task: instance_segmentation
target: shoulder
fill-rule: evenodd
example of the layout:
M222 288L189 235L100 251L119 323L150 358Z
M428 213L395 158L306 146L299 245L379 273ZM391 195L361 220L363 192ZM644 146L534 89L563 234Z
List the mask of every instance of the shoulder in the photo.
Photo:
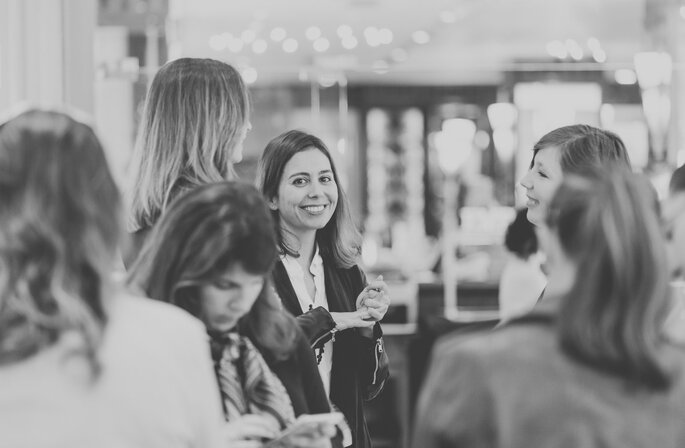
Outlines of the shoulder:
M175 306L151 299L139 296L129 292L121 292L113 297L109 311L109 318L105 335L105 343L116 346L128 343L138 346L174 346L178 352L182 352L183 348L207 342L207 336L203 323L185 311Z
M437 342L433 352L433 359L458 367L464 365L464 361L479 365L486 371L496 376L500 373L509 374L513 371L523 371L550 360L558 350L556 342L556 335L551 326L532 324L510 324L497 329L488 331L480 331L468 334L446 335Z

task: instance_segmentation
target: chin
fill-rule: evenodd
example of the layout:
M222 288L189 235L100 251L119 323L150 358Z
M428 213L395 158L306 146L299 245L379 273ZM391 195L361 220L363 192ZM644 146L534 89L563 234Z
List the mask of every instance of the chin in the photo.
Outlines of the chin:
M543 223L543 219L541 211L538 206L535 208L531 209L529 208L527 212L526 216L529 222L536 226L538 226L542 224Z

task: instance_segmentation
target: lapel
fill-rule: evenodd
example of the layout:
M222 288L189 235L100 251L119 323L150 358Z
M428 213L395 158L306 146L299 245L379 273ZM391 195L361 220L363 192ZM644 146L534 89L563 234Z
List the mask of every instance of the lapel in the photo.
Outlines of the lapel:
M354 303L357 297L348 297L348 295L355 293L355 287L353 277L352 269L348 270L338 269L332 266L332 262L323 257L323 269L324 271L326 295L330 312L349 312L354 311ZM281 261L277 261L273 270L273 277L276 288L280 293L283 306L292 314L296 316L304 314L286 270ZM364 285L355 285L361 290Z
M349 284L349 277L344 270L340 269L334 268L332 262L324 258L325 288L330 311L337 312L349 312L354 311L353 303L356 299L356 295L354 298L346 297L354 292L351 284Z
M281 261L277 261L273 270L273 277L276 290L281 292L281 299L284 307L291 315L296 316L303 314L303 311L286 270Z

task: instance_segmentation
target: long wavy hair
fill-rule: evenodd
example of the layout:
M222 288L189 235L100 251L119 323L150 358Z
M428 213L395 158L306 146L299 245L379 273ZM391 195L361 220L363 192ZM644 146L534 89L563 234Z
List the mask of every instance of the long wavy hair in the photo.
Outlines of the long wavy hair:
M239 321L239 330L250 336L263 353L273 359L282 359L292 350L296 334L296 322L282 310L280 300L269 283L269 277L277 255L276 238L268 207L255 187L237 182L222 182L197 187L173 202L155 227L140 256L131 270L129 283L141 287L151 298L171 303L184 309L196 317L200 317L199 288L219 282L229 266L238 263L247 273L265 276L264 286L250 312Z
M541 149L553 146L560 148L560 163L563 174L580 174L589 169L603 168L607 169L618 168L631 170L631 165L628 153L624 144L618 135L609 131L582 124L577 124L557 128L547 133L534 145L531 163L532 168L535 157Z
M53 344L67 331L76 331L84 337L86 354L96 374L98 370L96 354L107 319L106 301L122 224L120 217L120 194L110 173L102 146L91 128L62 112L31 109L0 125L0 257L0 364L12 363L26 359Z
M278 197L280 184L286 164L297 153L313 148L317 149L323 153L329 160L337 188L338 196L337 205L329 222L321 229L317 231L316 238L321 254L330 257L337 267L348 268L356 264L361 250L361 236L351 217L349 202L340 182L333 159L326 145L317 137L298 130L292 130L284 133L271 140L264 150L258 165L257 183L266 200L270 201ZM284 230L280 224L279 210L272 210L271 214L277 227L279 247L282 253L294 256L300 256L295 250L287 245L283 234Z
M558 238L563 250L577 268L574 285L562 300L558 329L562 347L572 357L595 368L603 370L649 388L664 389L668 387L670 379L666 368L659 363L659 352L665 340L662 331L670 301L669 274L666 265L666 254L658 217L655 211L655 194L647 180L624 170L604 171L600 172L595 170L583 177L573 175L564 180L552 200L546 220L547 225Z
M134 182L130 191L131 209L129 221L129 230L134 231L152 226L171 201L179 194L198 185L228 180L235 177L232 164L249 122L250 105L248 91L238 71L226 63L210 59L183 58L166 63L154 77L146 99L132 162Z

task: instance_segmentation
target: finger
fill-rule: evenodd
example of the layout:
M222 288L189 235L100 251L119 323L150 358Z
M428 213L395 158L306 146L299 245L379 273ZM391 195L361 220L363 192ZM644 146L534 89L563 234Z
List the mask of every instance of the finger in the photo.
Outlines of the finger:
M381 281L373 281L368 284L364 289L368 291L375 290L379 292L382 291L387 291L387 285L385 282Z
M376 309L386 305L385 304L385 303L379 300L373 299L367 299L365 302L365 307L369 309Z
M336 426L332 424L323 423L319 425L319 430L321 434L324 438L331 438L335 436L337 432Z
M274 438L279 432L269 425L259 422L245 422L241 421L231 430L235 438L239 439L246 438Z
M381 321L384 316L385 312L381 312L375 309L369 309L369 313L374 321ZM387 307L386 310L387 312Z

